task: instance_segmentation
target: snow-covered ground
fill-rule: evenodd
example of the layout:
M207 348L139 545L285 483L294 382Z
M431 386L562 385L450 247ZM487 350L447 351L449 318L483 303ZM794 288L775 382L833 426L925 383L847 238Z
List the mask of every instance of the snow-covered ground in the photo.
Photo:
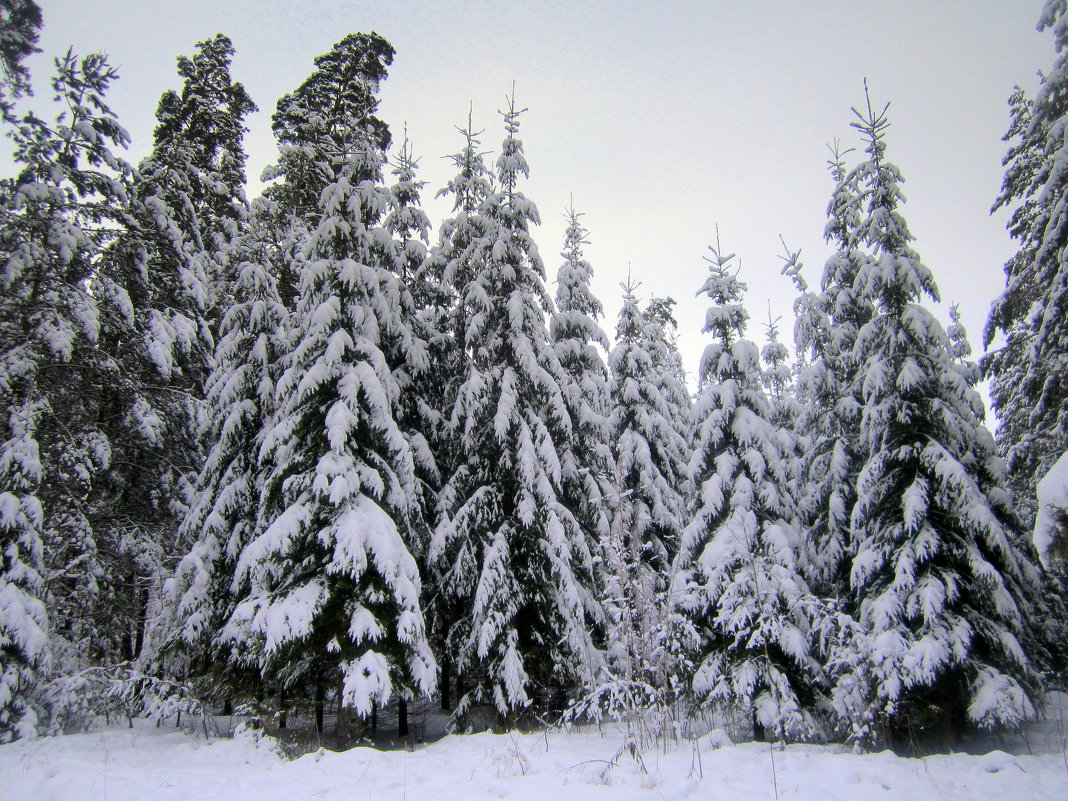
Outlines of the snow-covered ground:
M637 758L619 751L624 738L587 729L568 733L450 736L412 752L357 748L344 753L322 752L287 761L279 757L268 739L258 741L248 736L211 741L144 723L132 728L112 728L96 733L47 738L0 746L0 798L15 801L150 801L154 799L297 801L301 799L361 801L467 801L471 799L512 799L519 801L714 799L753 801L776 798L783 799L866 801L873 799L1052 801L1068 798L1068 764L1058 739L1055 748L1048 738L1040 745L1047 752L1030 756L995 751L981 756L959 754L907 759L884 753L857 755L832 746L790 746L773 754L765 744L729 744L720 732L666 751L650 749Z

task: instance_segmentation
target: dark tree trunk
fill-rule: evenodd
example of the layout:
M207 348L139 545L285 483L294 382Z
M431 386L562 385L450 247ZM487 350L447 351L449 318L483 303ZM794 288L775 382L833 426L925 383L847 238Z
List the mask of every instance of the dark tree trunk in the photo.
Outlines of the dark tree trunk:
M134 658L139 657L143 648L145 631L147 619L148 592L146 587L141 587L135 593L135 600L137 612L137 623L133 653Z
M402 698L398 703L398 737L403 739L409 737L408 710L408 705L406 700Z
M279 725L279 729L287 729L288 700L286 690L284 687L279 690L279 710L278 715Z
M765 727L759 722L755 710L753 716L753 739L757 742L765 742L767 737Z
M339 675L337 683L337 715L335 731L335 747L340 750L346 747L348 742L348 737L349 717L348 710L344 703L344 679L342 675Z
M451 711L451 665L447 653L443 653L441 660L440 680L439 685L440 705L441 711Z
M314 707L315 729L320 743L323 736L325 701L325 689L323 681L316 682L314 701Z

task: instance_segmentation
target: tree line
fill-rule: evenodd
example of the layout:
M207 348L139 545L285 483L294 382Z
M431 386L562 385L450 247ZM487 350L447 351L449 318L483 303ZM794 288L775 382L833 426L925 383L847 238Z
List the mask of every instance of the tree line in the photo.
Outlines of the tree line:
M230 73L233 43L220 33L177 61L182 87L161 96L151 154L135 167L119 155L130 139L106 103L115 72L103 55L59 57L52 85L61 112L53 120L15 111L30 87L22 59L34 50L42 16L33 0L0 0L3 124L13 144L16 174L0 182L0 388L5 414L0 454L0 739L77 727L115 704L143 714L213 703L311 707L320 731L328 699L337 705L339 741L385 706L436 695L461 730L488 708L501 728L560 711L574 719L729 710L749 717L758 736L880 745L1022 724L1039 713L1047 674L1063 669L1063 607L1054 571L1043 570L1029 538L1037 482L1067 448L1064 173L1065 2L1049 0L1039 23L1056 34L1059 58L1033 101L1016 91L1001 205L1014 209L1009 228L1020 243L983 339L1000 345L976 364L956 311L947 330L927 306L940 298L933 275L910 245L898 170L887 158L887 111L866 101L853 125L863 151L834 151L826 239L834 249L816 288L804 279L799 254L786 251L783 272L797 286L793 354L770 320L763 348L747 337L746 284L717 234L696 289L709 303L695 394L688 387L669 297L642 302L628 280L612 342L603 330L581 214L571 208L552 297L533 233L540 215L522 188L528 172L514 99L503 112L503 143L491 162L470 117L452 158L456 176L439 192L453 207L433 238L413 147L375 114L394 48L378 34L351 33L315 60L312 75L278 102L271 122L280 152L259 198L245 198L244 120L257 106ZM986 371L1001 424L992 437L976 385Z

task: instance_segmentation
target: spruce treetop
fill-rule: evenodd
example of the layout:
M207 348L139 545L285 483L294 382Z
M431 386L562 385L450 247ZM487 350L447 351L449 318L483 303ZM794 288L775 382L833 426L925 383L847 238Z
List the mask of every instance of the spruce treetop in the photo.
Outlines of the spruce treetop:
M476 211L493 190L493 174L489 172L485 162L486 152L481 151L479 138L485 131L475 131L472 120L473 108L469 108L467 126L455 128L464 138L464 147L457 153L447 157L454 165L458 172L437 194L438 197L453 195L453 213L458 214L469 214Z

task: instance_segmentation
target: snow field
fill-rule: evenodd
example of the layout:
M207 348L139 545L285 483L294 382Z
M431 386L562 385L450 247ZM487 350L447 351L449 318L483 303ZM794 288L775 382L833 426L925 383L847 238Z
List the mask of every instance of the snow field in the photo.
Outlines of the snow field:
M15 801L139 801L150 799L293 801L304 799L356 801L506 799L517 801L569 801L683 799L758 801L777 798L772 776L772 756L780 801L866 801L873 799L1044 801L1068 798L1068 768L1063 751L1017 757L998 750L981 756L954 754L908 760L889 753L853 754L837 746L791 745L773 755L766 744L730 744L720 731L665 751L652 749L640 754L641 763L623 749L623 734L582 730L566 733L451 736L411 753L358 748L342 753L323 751L286 762L273 750L272 741L245 736L211 741L139 721L134 729L114 728L95 733L22 741L0 747L0 799Z

